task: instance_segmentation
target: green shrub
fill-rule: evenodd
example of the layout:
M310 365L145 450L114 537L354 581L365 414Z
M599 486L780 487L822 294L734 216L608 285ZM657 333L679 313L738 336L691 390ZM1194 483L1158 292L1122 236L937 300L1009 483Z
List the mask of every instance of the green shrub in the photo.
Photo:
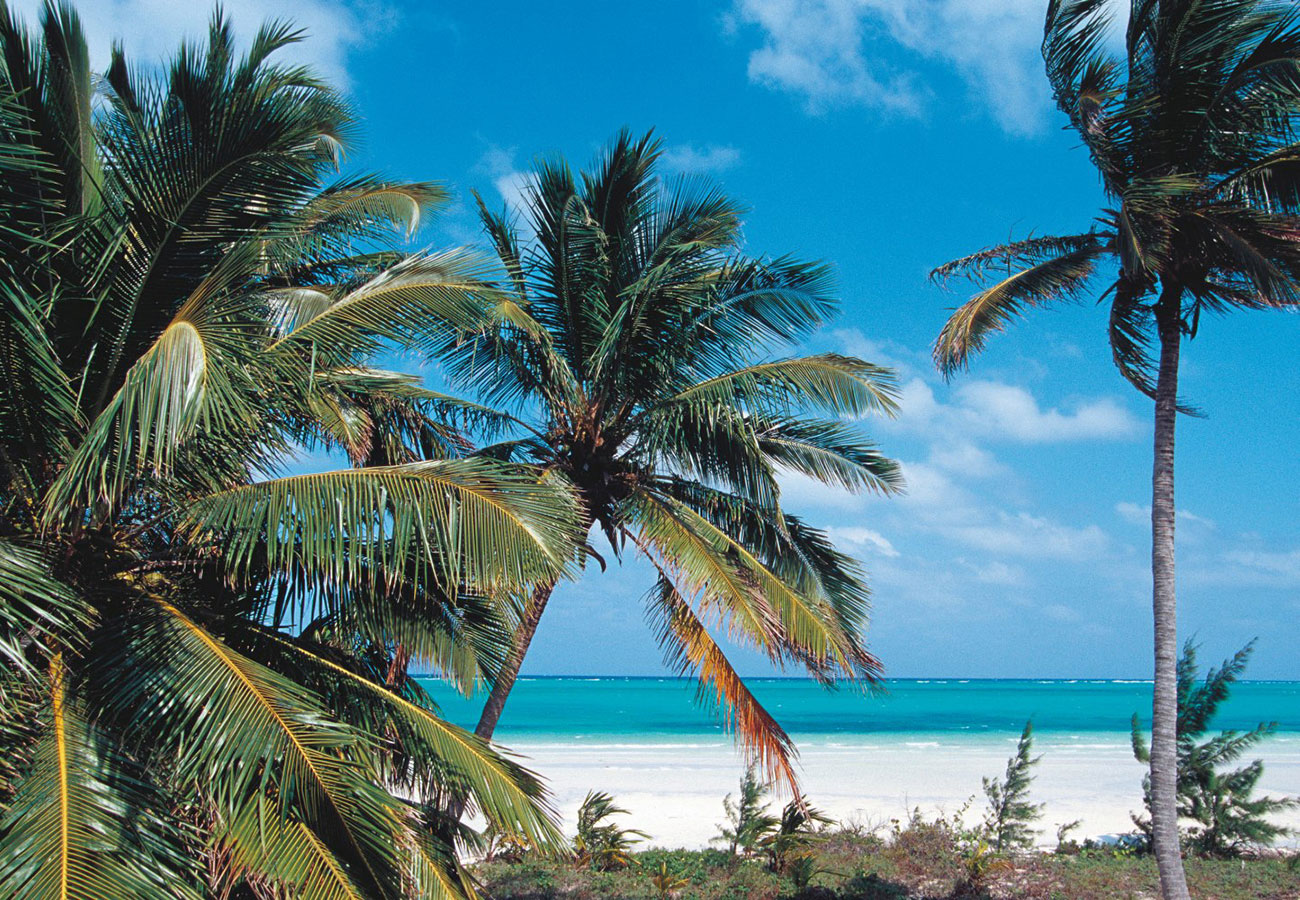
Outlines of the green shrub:
M1199 685L1195 644L1186 642L1177 667L1178 689L1177 731L1178 735L1178 816L1195 823L1184 831L1184 845L1190 854L1206 857L1229 857L1270 845L1293 831L1267 821L1270 815L1300 806L1300 799L1252 796L1264 771L1261 759L1231 771L1222 769L1277 730L1277 722L1261 723L1249 732L1224 731L1202 740L1220 706L1228 697L1232 686L1241 676L1253 650L1253 642L1207 674ZM1150 750L1136 713L1132 720L1131 740L1135 757L1144 764L1150 761ZM1143 794L1148 816L1133 818L1141 833L1150 841L1150 778L1144 775Z
M723 803L728 823L720 826L720 833L713 841L727 844L732 855L753 856L777 830L781 821L770 814L765 800L768 790L758 777L756 768L750 765L741 779L739 797L734 803L730 793L725 797Z
M647 833L634 829L624 829L608 821L615 815L627 814L627 810L616 805L612 796L604 792L589 791L578 811L577 833L573 846L577 864L602 871L626 868L632 863L630 851L635 844L648 837Z
M1016 754L1008 760L1004 776L1001 780L983 778L983 789L988 802L988 810L984 823L990 847L996 852L1032 848L1036 831L1031 825L1042 816L1043 805L1030 803L1028 797L1034 776L1032 770L1042 757L1032 757L1032 722L1027 722L1018 741Z

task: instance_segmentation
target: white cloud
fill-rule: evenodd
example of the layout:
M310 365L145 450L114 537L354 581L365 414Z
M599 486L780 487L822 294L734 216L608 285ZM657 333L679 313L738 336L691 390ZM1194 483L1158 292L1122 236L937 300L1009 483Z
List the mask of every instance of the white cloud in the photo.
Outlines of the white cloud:
M476 172L486 175L491 179L493 186L506 204L517 211L525 208L527 189L530 183L531 175L526 171L517 168L515 160L517 151L513 148L504 148L493 145L486 150L474 168Z
M1141 505L1127 501L1121 501L1115 505L1116 513L1123 519L1132 524L1149 526L1151 521L1151 505ZM1215 529L1215 524L1213 520L1196 514L1184 509L1178 509L1176 513L1176 521L1188 524L1201 526L1208 529Z
M1141 427L1135 417L1114 399L1102 398L1079 403L1069 413L1053 409L1042 409L1029 391L1021 387L987 381L973 381L963 384L956 393L964 408L962 412L987 433L1028 443L1125 438L1137 434Z
M750 54L749 79L802 96L812 112L838 105L858 105L886 112L920 115L928 105L932 93L913 69L886 66L881 57L897 58L901 47L906 66L934 60L952 67L993 118L1007 132L1020 135L1042 132L1052 104L1040 54L1045 5L1041 0L736 0L730 22L754 25L763 33L763 44Z
M739 149L733 146L710 144L700 147L690 144L667 146L661 157L662 164L670 171L691 174L714 174L734 168L740 161L741 155Z
M1117 400L1105 397L1078 401L1066 409L1044 408L1027 388L993 381L966 381L952 392L953 402L940 402L931 384L916 376L901 386L900 416L892 427L908 432L932 435L950 445L954 437L965 441L974 436L1002 442L1037 443L1125 439L1140 433L1141 425L1133 414Z
M1024 586L1028 582L1027 575L1023 568L995 560L983 565L975 565L971 566L975 579L984 584L1012 587Z
M993 454L967 441L937 443L931 447L929 461L932 465L967 478L986 478L1005 475L1009 472L1008 468L998 461Z
M850 493L841 487L828 485L800 472L783 468L776 473L783 505L788 506L796 513L803 513L808 511L833 509L842 512L858 512L864 507L866 500L862 495Z
M860 105L895 113L918 116L925 102L925 92L912 74L881 71L863 53L863 42L869 26L863 5L853 0L738 0L734 16L741 22L756 25L764 32L765 42L749 56L748 73L752 81L803 96L810 111L818 112L835 105Z
M1083 620L1081 615L1075 608L1062 604L1052 604L1045 606L1042 610L1043 614L1048 618L1065 623L1074 623Z
M904 497L888 501L886 505L891 521L901 519L907 526L938 535L964 547L974 548L995 556L1064 560L1080 562L1098 558L1110 550L1111 542L1105 531L1095 524L1079 525L1063 523L1025 511L1010 511L973 493L943 470L928 463L903 462L902 467L909 491Z
M1109 539L1103 530L1096 525L1076 526L1062 524L1027 512L1012 513L997 510L992 518L969 524L954 524L941 529L953 540L993 553L1032 558L1046 558L1079 561L1099 558L1108 548Z
M246 43L266 19L284 19L306 31L306 40L282 50L278 57L284 61L310 64L333 84L346 90L349 85L347 65L351 54L394 26L396 11L382 0L258 0L222 0L221 5L238 38ZM106 65L113 40L121 40L129 57L138 63L153 64L169 57L177 48L182 38L204 39L215 4L206 0L187 2L180 0L96 0L76 5L84 25L95 67ZM11 4L31 26L35 25L44 0L11 0Z
M869 549L886 557L897 558L900 554L890 541L877 531L859 526L848 526L840 527L836 526L828 529L830 535L834 540L842 541L860 549Z
M1300 550L1284 552L1253 550L1237 550L1225 554L1225 560L1260 576L1267 580L1285 584L1300 584Z

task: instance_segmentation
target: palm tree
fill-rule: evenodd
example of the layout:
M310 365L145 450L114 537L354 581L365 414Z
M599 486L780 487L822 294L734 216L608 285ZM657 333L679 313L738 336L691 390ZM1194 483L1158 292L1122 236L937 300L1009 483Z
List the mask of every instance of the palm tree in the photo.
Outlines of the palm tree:
M826 267L789 259L752 259L739 252L740 208L714 187L690 180L662 181L655 169L661 145L649 135L638 139L620 133L592 171L576 176L563 161L539 162L526 193L524 232L509 212L492 213L478 200L482 223L499 256L515 306L496 329L448 343L437 353L451 382L490 405L508 407L517 426L514 435L482 450L485 455L526 460L575 484L587 533L597 526L617 557L630 547L655 567L657 579L644 601L670 666L699 678L701 696L720 706L749 751L775 776L793 783L790 739L743 684L707 625L725 621L730 635L762 651L777 665L797 664L825 683L871 681L881 670L861 641L869 596L858 564L835 549L825 534L781 510L779 475L787 470L851 490L897 491L899 469L845 418L895 410L893 373L858 359L832 354L770 359L768 350L807 336L834 313ZM508 657L483 708L476 733L491 737L556 582L549 579L534 587ZM808 406L825 412L824 418L804 414Z
M1115 363L1125 378L1155 402L1152 545L1155 678L1151 764L1155 850L1165 899L1188 897L1179 853L1176 811L1176 614L1174 567L1174 444L1178 397L1179 356L1182 339L1196 336L1203 312L1294 306L1300 299L1300 150L1294 131L1300 100L1300 20L1292 4L1257 0L1133 0L1121 60L1108 53L1109 4L1103 0L1052 0L1047 11L1043 54L1057 103L1090 153L1112 207L1102 211L1089 231L1064 236L1036 237L984 250L936 269L939 279L965 273L983 284L979 292L952 315L935 344L935 361L946 375L962 368L987 339L1029 309L1096 295L1109 306L1108 336Z
M381 347L425 348L494 323L504 307L470 254L401 254L407 231L444 198L441 188L368 176L329 181L355 122L340 97L308 72L271 58L299 35L282 24L265 25L241 58L223 17L214 18L205 46L186 44L158 76L143 76L117 50L103 79L92 74L79 20L68 6L47 5L33 34L0 2L0 886L5 898L471 896L454 851L462 835L440 812L446 795L466 796L493 826L549 848L562 844L537 778L476 737L445 722L412 679L387 677L396 647L467 689L499 668L516 621L505 597L521 585L560 576L575 553L577 510L571 491L531 466L464 457L463 428L488 414L368 364ZM355 464L338 471L285 475L285 459L296 446L344 450Z

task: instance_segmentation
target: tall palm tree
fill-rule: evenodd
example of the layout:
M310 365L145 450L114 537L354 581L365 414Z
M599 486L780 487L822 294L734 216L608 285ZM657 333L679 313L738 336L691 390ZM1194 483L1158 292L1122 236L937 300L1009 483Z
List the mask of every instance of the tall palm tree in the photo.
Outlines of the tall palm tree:
M431 348L452 336L491 327L509 305L481 279L486 265L465 253L403 255L406 232L444 198L440 187L361 177L330 181L354 120L340 97L305 70L275 63L274 53L299 35L284 25L266 25L240 57L225 20L215 17L205 46L186 44L159 75L143 76L117 51L102 79L92 73L80 24L69 6L48 4L33 34L0 1L0 895L17 898L236 897L462 897L473 893L454 856L463 834L440 813L445 795L466 796L492 825L556 847L561 840L536 778L474 735L446 723L413 680L387 677L396 646L467 689L502 665L516 619L502 595L562 574L575 553L577 509L571 490L531 466L465 457L462 428L487 414L368 364L381 347ZM284 474L288 452L299 445L346 451L355 465L326 473Z
M937 339L934 358L945 375L962 368L988 337L1030 309L1096 295L1109 305L1108 336L1115 363L1125 378L1155 402L1152 504L1152 550L1155 671L1151 758L1154 840L1163 894L1169 900L1188 897L1179 851L1176 794L1176 612L1174 568L1174 446L1180 347L1197 333L1203 312L1295 306L1300 300L1300 156L1295 128L1300 107L1300 17L1292 4L1267 0L1133 0L1121 59L1109 53L1110 5L1104 0L1052 0L1047 11L1043 54L1057 103L1091 155L1112 208L1101 211L1090 230L1072 235L1032 238L984 250L936 269L939 279L965 273L983 284L977 294L953 314Z
M898 466L880 454L847 417L895 410L893 373L853 357L828 354L775 359L770 350L805 338L834 313L826 267L790 259L751 259L740 252L740 208L716 188L693 180L663 181L656 171L659 141L619 134L592 171L576 176L563 161L539 162L526 191L523 233L509 212L492 213L479 201L482 224L495 247L516 305L498 328L444 344L438 355L451 382L514 415L516 434L483 450L485 455L526 460L575 484L587 533L597 526L617 557L629 550L650 560L658 576L644 603L670 665L699 677L701 696L718 705L745 745L776 776L793 783L789 738L738 677L708 626L724 622L731 636L762 651L777 665L798 664L823 682L872 680L881 669L862 642L869 595L857 562L835 550L825 533L782 511L779 475L791 471L844 489L892 492L900 487ZM480 737L491 737L556 581L546 579L533 590L506 663L492 687L477 728Z

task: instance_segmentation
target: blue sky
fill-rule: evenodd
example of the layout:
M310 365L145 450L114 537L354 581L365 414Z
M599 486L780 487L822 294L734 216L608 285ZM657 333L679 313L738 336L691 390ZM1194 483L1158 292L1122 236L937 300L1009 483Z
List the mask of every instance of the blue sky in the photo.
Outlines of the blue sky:
M224 6L244 31L268 15L289 15L315 35L298 53L347 87L364 119L365 141L352 163L400 177L444 180L459 199L420 239L433 246L477 242L467 190L509 201L533 157L557 152L585 164L618 128L655 129L667 141L666 165L714 177L751 208L745 230L749 252L825 258L836 266L844 314L815 344L897 367L905 389L899 419L863 423L904 466L911 492L903 499L855 498L792 480L785 486L788 507L827 527L869 567L876 597L870 643L894 676L1146 677L1150 630L1147 513L1150 467L1149 403L1121 380L1109 362L1102 311L1088 305L1041 314L995 341L968 373L945 385L928 362L928 349L949 308L964 299L927 283L929 267L1009 236L1086 229L1102 201L1095 176L1051 105L1037 52L1043 0L664 0L654 5L599 2L402 3L397 0L229 0ZM1180 421L1178 466L1180 631L1200 637L1211 660L1258 636L1253 678L1299 678L1300 544L1297 470L1300 318L1281 313L1247 313L1206 323L1185 352L1184 393L1208 415ZM649 574L635 564L559 589L540 630L524 674L659 673L662 666L638 604ZM116 35L143 58L155 56L205 21L204 4L152 0L93 0L82 7L97 47ZM743 672L767 674L764 661L737 650Z

